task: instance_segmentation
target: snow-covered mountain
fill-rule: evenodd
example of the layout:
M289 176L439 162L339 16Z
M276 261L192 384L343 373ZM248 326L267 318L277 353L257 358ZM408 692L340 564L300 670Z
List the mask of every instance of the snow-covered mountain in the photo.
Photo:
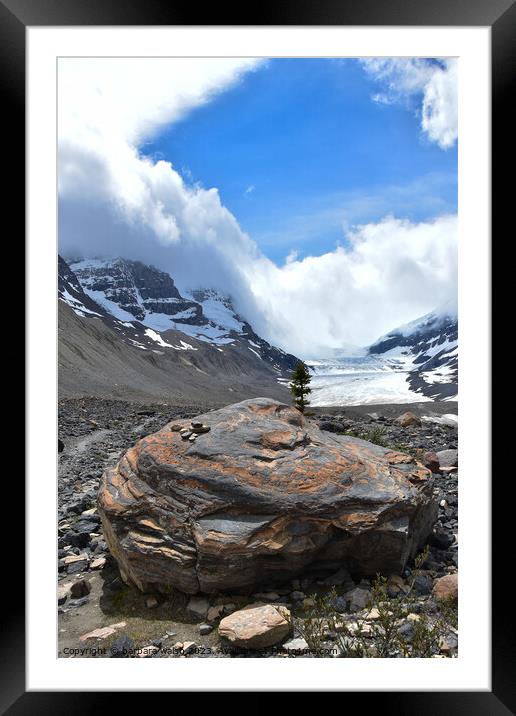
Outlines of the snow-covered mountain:
M398 360L404 363L408 372L407 379L411 390L418 394L437 400L456 398L458 388L458 322L456 305L450 303L414 321L393 330L380 338L368 348L368 355Z
M245 383L246 377L257 385L262 383L266 386L261 393L286 390L278 381L289 375L299 359L271 345L255 333L250 324L237 314L230 297L211 290L196 290L182 296L170 275L154 267L121 258L111 259L83 259L69 264L59 256L59 299L81 320L95 319L95 326L100 321L109 330L108 334L102 333L103 350L116 338L117 352L122 343L140 351L174 360L174 354L181 353L185 358L180 361L184 367L187 363L196 374L202 373L223 384L227 376L236 376ZM68 370L80 372L78 365L81 361L71 357L74 352L73 337L63 334L62 341L71 347L67 362ZM87 344L91 344L91 328L94 324L89 322ZM71 330L80 333L79 327L71 322ZM110 360L106 354L104 363ZM233 390L228 383L227 391Z
M306 361L313 373L311 403L316 406L353 405L392 403L406 403L437 400L452 400L457 397L458 369L458 330L456 306L446 305L410 323L394 329L367 348L354 348L347 346L343 351L334 351L332 355L323 359Z
M170 275L151 266L124 259L85 259L68 264L59 258L59 303L77 318L73 322L69 314L60 319L61 383L69 383L69 391L80 382L94 387L103 376L102 393L109 382L119 386L118 374L126 386L141 380L141 393L154 383L157 392L166 391L171 384L189 384L190 395L212 395L216 384L220 400L250 397L252 393L290 400L287 384L298 359L273 346L256 334L250 324L236 312L231 298L211 289L194 290L181 294ZM307 361L314 374L312 400L313 405L336 405L452 399L457 396L458 344L456 306L446 306L410 323L392 330L365 349L346 348L334 352L331 358Z

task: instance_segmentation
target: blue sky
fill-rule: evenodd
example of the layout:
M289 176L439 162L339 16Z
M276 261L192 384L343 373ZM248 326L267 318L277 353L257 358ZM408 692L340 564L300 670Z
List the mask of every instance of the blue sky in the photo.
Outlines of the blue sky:
M265 339L297 355L325 355L348 344L364 346L391 330L454 300L457 289L457 218L458 64L455 58L370 58L359 60L259 60L252 58L66 58L59 62L59 246L65 257L121 256L150 263L170 273L180 289L213 288L232 297L238 310Z
M417 90L383 101L373 100L381 83L356 60L274 59L243 75L239 82L195 109L139 148L145 154L170 161L188 183L197 182L206 188L217 187L223 204L230 210L265 255L280 265L292 251L300 257L324 254L345 243L345 229L354 225L378 221L388 215L420 223L457 211L457 146L443 149L421 130L420 115L421 91Z

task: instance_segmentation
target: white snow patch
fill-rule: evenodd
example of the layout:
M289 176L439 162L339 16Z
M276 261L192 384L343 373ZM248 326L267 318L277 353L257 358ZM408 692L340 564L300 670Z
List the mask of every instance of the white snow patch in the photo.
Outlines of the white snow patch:
M436 368L430 371L425 371L420 374L424 381L429 384L433 384L450 383L454 378L455 370L453 366L441 366L443 367Z
M161 335L160 335L151 329L146 329L145 334L159 345L163 347L169 347L175 350L198 350L190 344L180 339L180 345L174 345L165 341L164 340Z
M201 304L204 315L211 321L218 326L230 331L232 330L241 334L245 325L236 318L234 311L230 308L228 299L211 290L209 297L204 300L198 302Z
M422 422L427 422L445 425L454 426L454 427L458 426L458 415L454 414L445 414L441 416L422 416L421 418Z
M104 308L116 318L122 321L130 322L135 320L135 317L130 313L124 310L116 303L106 297L105 292L92 290L86 287L82 283L84 292L93 299L93 300Z
M161 346L164 347L169 347L173 348L175 347L163 340L161 336L153 330L149 328L145 330L145 335L146 335Z
M82 302L75 298L65 289L62 289L62 294L59 298L73 309L78 315L85 316L85 314L88 314L101 317L101 314L98 313L86 308Z

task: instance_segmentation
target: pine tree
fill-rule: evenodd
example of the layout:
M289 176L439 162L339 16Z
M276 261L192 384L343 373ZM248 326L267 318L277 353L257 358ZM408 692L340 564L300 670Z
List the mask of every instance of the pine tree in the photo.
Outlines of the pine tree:
M293 396L295 406L304 414L305 407L310 404L306 397L312 392L309 384L311 380L311 376L307 367L304 363L300 361L293 372L291 378L290 389Z

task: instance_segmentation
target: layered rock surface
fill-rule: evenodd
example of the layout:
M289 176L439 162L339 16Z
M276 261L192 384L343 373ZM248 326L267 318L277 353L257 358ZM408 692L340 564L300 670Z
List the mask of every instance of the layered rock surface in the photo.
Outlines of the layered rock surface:
M190 421L174 421L129 449L117 466L103 474L98 501L105 538L120 567L122 577L144 591L178 589L193 594L253 588L262 584L286 580L306 573L327 574L345 565L356 575L401 573L407 560L426 539L438 514L431 472L408 456L355 438L324 432L294 408L260 397L234 404L195 419L211 428L192 442L181 438L179 427L189 428Z

